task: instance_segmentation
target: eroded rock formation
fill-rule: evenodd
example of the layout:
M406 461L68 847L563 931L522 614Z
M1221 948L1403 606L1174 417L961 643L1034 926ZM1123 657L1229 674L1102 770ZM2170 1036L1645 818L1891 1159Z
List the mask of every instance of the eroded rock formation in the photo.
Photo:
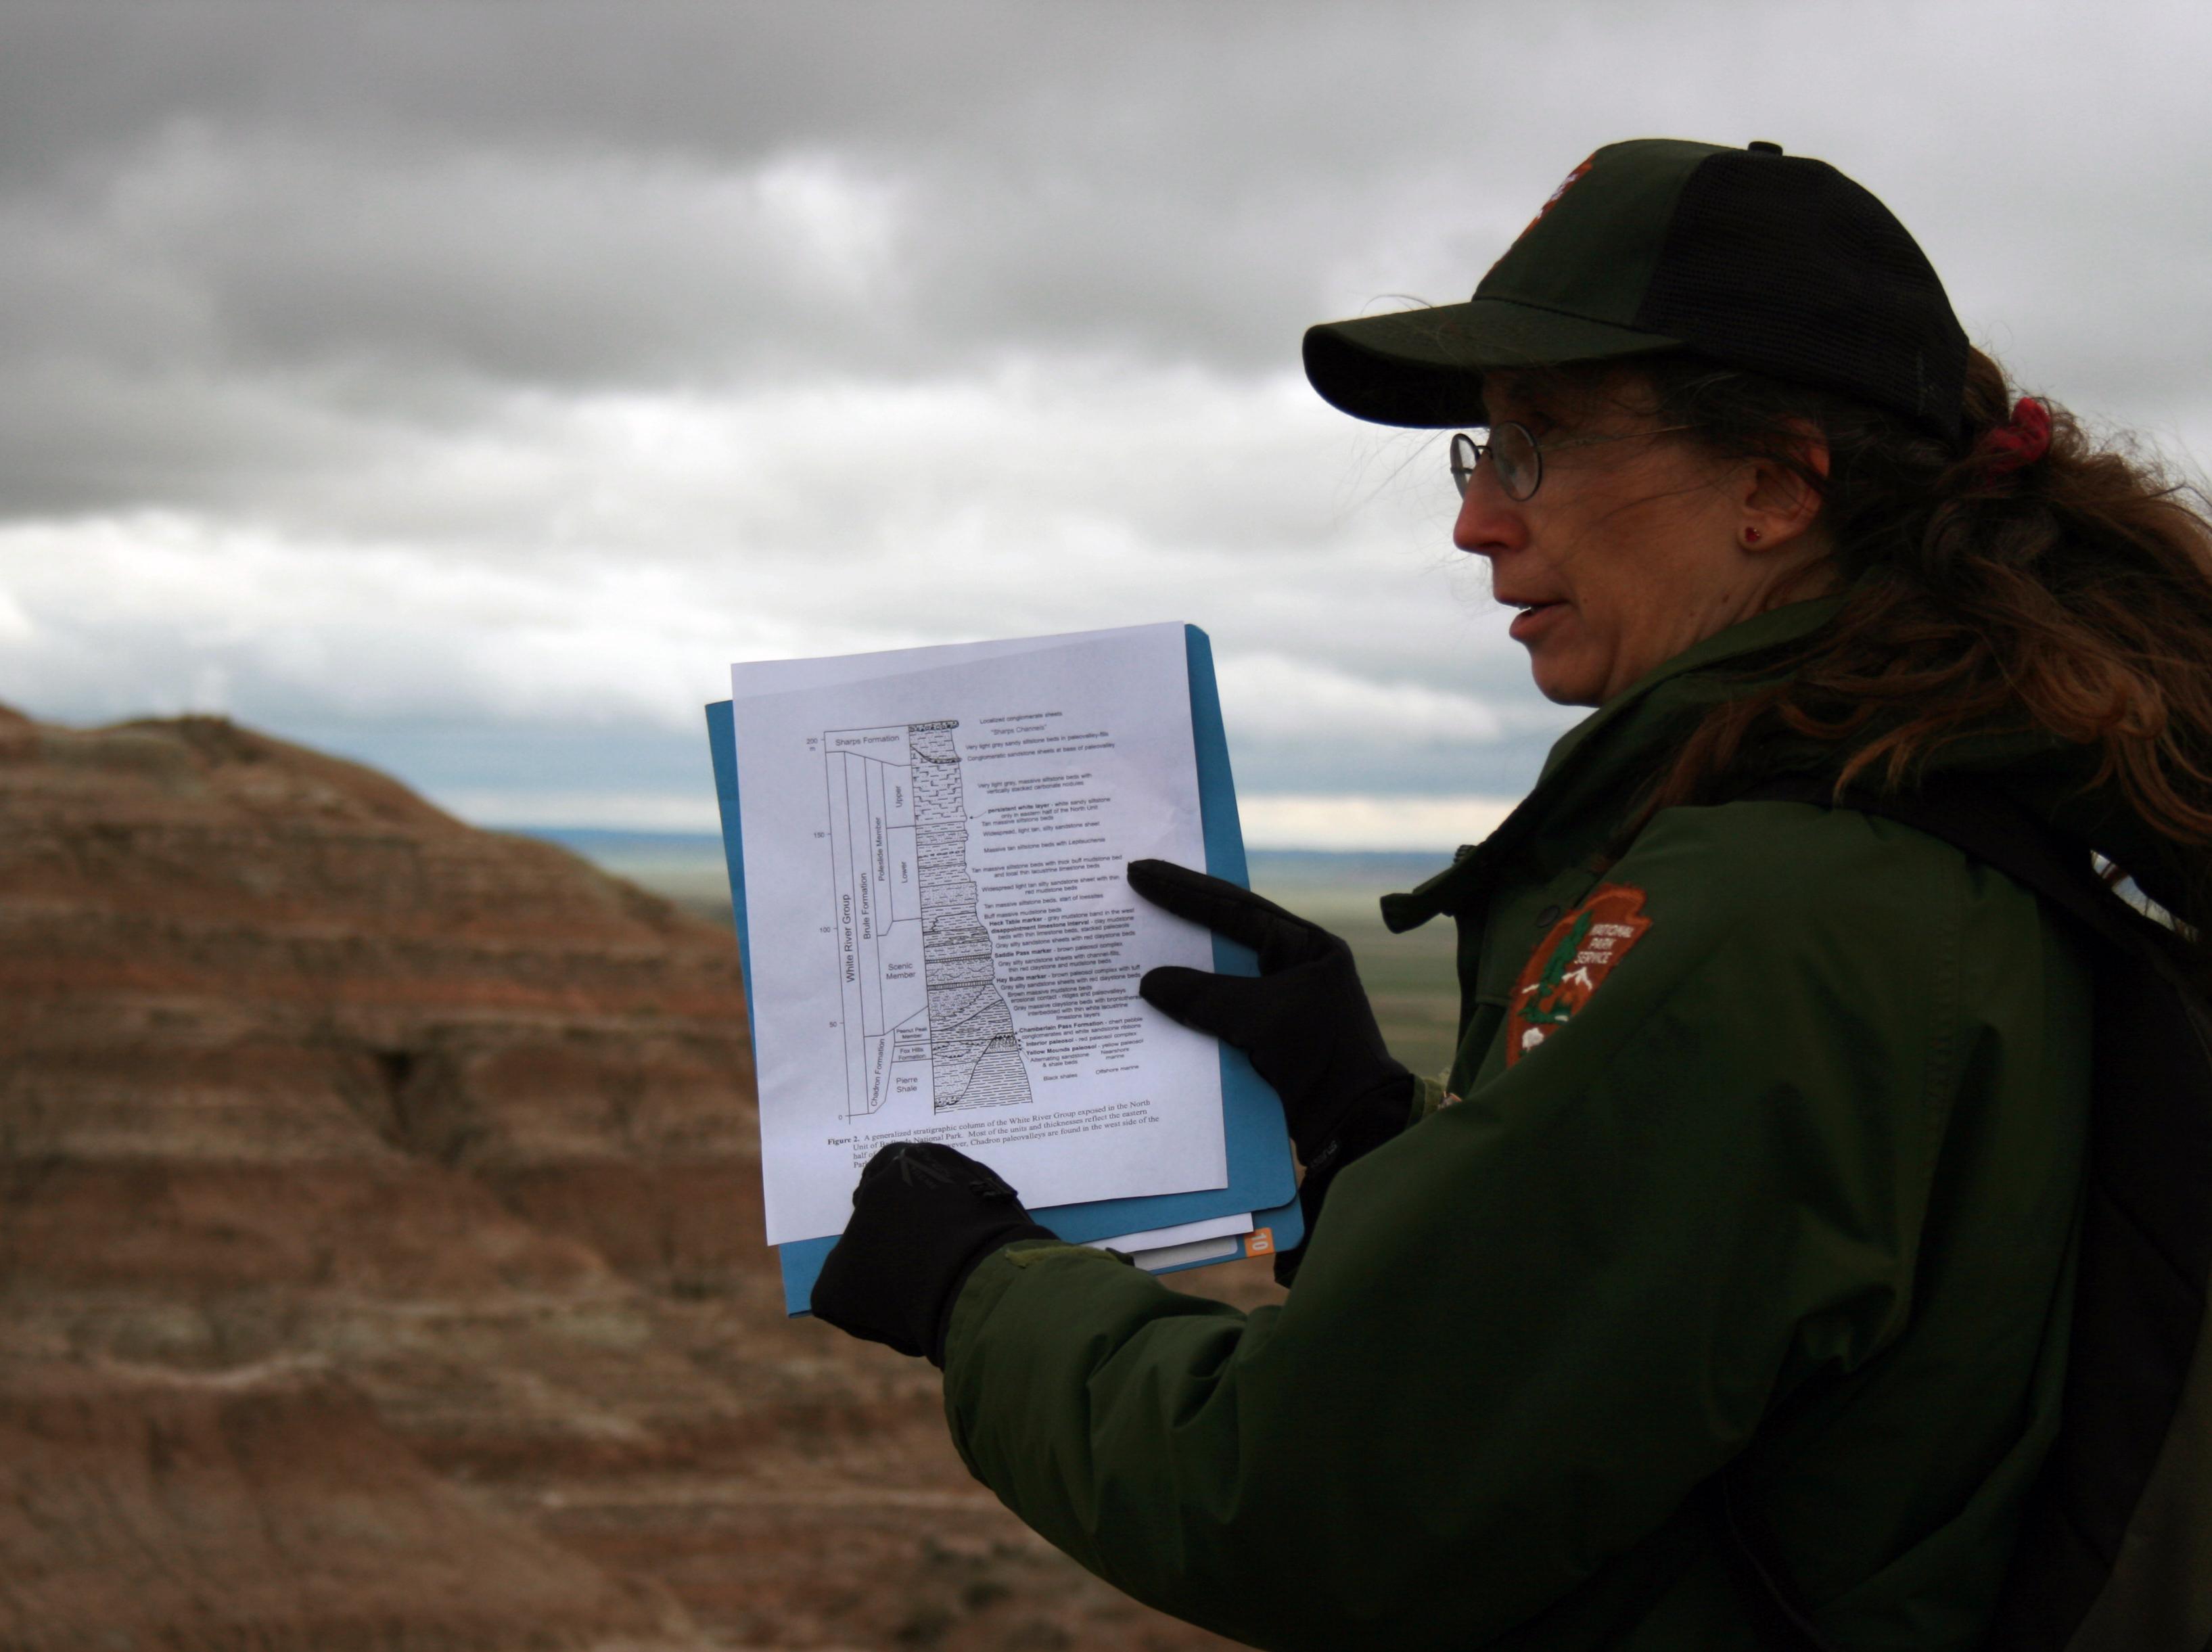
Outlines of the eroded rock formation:
M374 772L207 718L70 731L0 710L0 1647L200 1649L772 1646L1208 1646L1220 1643L1131 1606L1038 1545L964 1475L945 1442L930 1370L784 1316L761 1229L751 1072L730 934L536 841L471 829Z
M10 1646L70 1649L252 1646L270 1652L326 1652L417 1644L502 1649L551 1630L574 1643L677 1649L698 1644L697 1627L663 1588L588 1566L520 1518L482 1507L423 1467L356 1390L326 1374L277 1364L208 1375L61 1363L10 1368L0 1382L0 1628Z

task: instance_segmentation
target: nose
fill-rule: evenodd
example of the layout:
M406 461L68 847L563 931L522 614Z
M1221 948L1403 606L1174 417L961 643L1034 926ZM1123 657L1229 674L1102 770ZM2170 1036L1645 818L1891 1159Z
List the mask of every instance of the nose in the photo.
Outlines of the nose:
M1452 539L1456 548L1468 553L1492 556L1526 544L1526 525L1518 506L1507 497L1498 481L1493 466L1486 463L1477 468L1469 478L1454 526Z

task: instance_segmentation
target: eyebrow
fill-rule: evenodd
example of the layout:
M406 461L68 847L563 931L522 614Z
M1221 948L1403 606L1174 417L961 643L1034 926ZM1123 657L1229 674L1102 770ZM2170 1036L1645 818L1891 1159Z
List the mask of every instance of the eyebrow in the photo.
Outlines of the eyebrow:
M1498 410L1491 405L1490 392L1494 385L1499 398L1510 404L1517 404L1517 412L1508 407L1509 416L1524 422L1540 422L1555 426L1559 422L1558 404L1542 396L1526 382L1526 377L1508 367L1486 375L1483 386L1484 413L1486 422L1498 422Z

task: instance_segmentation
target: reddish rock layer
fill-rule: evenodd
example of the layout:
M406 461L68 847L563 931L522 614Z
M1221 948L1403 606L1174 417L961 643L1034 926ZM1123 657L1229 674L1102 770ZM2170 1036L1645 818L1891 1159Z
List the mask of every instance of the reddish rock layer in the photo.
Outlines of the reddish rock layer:
M428 1471L354 1391L325 1375L276 1369L193 1378L58 1364L13 1369L0 1379L0 1642L46 1652L149 1646L185 1652L249 1645L262 1652L347 1652L419 1644L429 1630L440 1647L493 1649L523 1643L580 1648L697 1646L698 1631L665 1590L577 1564L574 1553L512 1515L476 1503Z
M761 1228L750 1065L731 936L541 842L468 829L372 771L205 718L75 732L0 713L0 1645L481 1649L598 1645L1206 1647L1220 1643L1132 1606L1036 1541L966 1477L948 1448L930 1370L784 1315ZM1216 1269L1198 1278L1257 1297L1269 1287Z
M83 1225L73 1213L84 1200L159 1205L159 1246L203 1286L314 1283L337 1272L369 1289L457 1291L575 1283L600 1266L592 1254L501 1213L490 1194L506 1181L542 1187L556 1172L681 1164L692 1183L756 1199L755 1137L741 994L728 937L545 843L469 829L375 773L206 718L79 733L10 718L0 728L0 1145L14 1164L70 1170L9 1217L17 1266L58 1268L74 1281L144 1277L146 1235ZM635 1201L594 1214L592 1235L640 1266L714 1271L754 1248L732 1218L671 1231L662 1212ZM50 1200L82 1238L60 1249L37 1226Z

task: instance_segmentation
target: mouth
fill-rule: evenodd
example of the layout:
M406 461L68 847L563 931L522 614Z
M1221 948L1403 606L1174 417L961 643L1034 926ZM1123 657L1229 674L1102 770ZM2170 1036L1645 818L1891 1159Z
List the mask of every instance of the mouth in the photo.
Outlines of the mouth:
M1517 610L1509 628L1509 634L1517 641L1528 641L1546 628L1550 619L1566 606L1563 601L1551 599L1518 599L1501 597L1499 600Z

